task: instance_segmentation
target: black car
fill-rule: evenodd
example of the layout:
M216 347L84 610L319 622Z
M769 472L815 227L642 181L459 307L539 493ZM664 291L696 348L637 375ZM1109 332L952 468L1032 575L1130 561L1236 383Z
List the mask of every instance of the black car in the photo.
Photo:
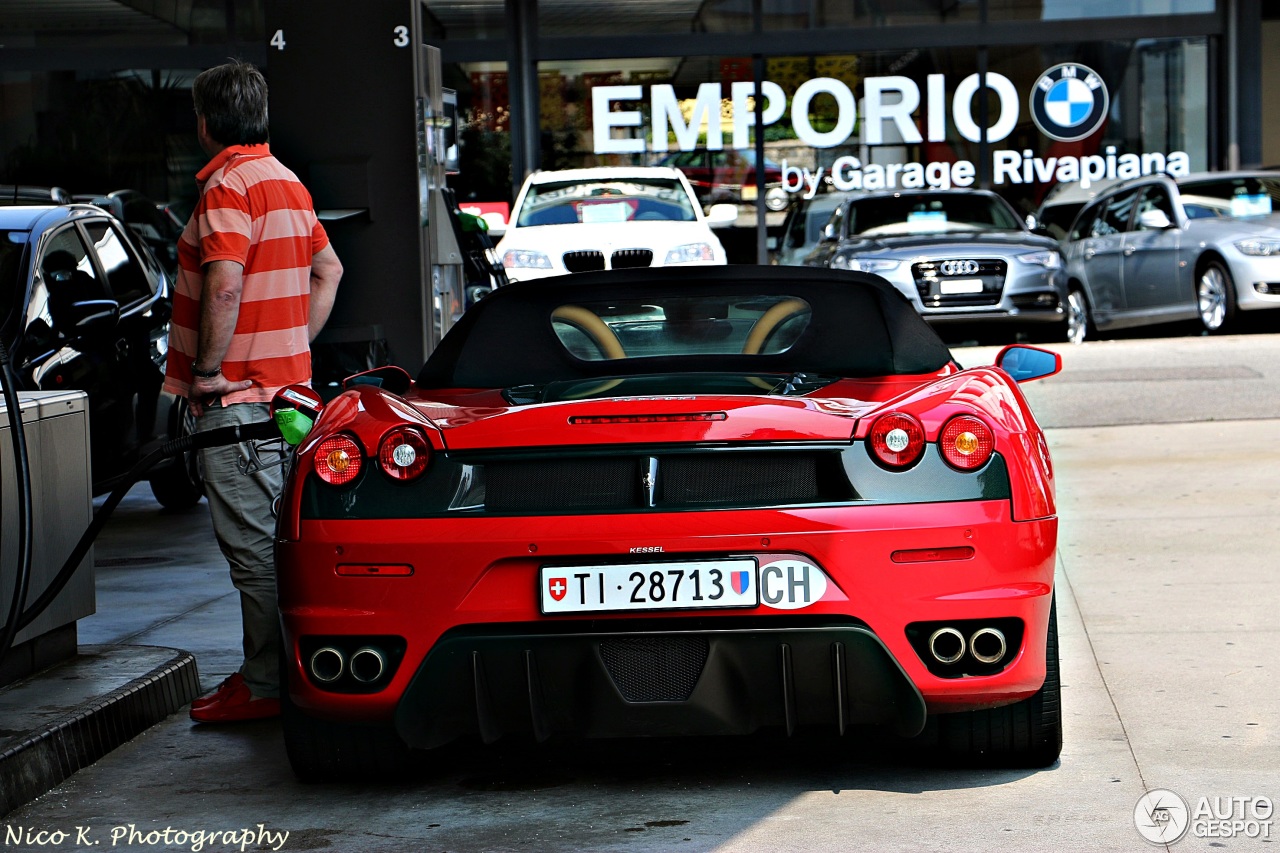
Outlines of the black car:
M161 393L171 310L169 278L156 258L120 221L99 207L77 204L0 206L0 345L6 346L21 390L84 390L88 397L92 475L95 495L112 490L157 442L191 432L192 424L184 401ZM194 455L175 459L152 470L151 487L159 503L167 507L190 506L203 495L203 483Z
M124 189L101 195L78 194L73 197L75 201L90 203L105 208L122 221L151 249L171 277L176 276L178 263L178 243L183 227L162 205L136 190Z

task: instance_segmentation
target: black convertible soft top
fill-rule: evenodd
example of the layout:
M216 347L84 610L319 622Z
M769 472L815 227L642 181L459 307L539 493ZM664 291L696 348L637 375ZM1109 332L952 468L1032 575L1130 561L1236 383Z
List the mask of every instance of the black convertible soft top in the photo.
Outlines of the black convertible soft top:
M906 299L882 278L865 273L789 266L732 265L728 266L636 269L574 274L503 286L467 311L427 360L416 381L422 387L500 388L597 377L696 372L789 374L798 372L855 377L919 374L938 371L951 361L951 352ZM804 300L813 309L807 325L785 352L769 354L714 354L586 360L573 356L553 331L552 312L565 304L610 302L635 303L687 295L704 295L717 298L788 297Z

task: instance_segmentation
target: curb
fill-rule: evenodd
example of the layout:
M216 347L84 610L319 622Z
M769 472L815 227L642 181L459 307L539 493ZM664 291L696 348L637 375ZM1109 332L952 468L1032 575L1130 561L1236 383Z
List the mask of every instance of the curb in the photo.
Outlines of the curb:
M170 652L170 659L119 687L18 736L0 754L0 817L36 798L192 701L201 693L196 662L191 652L150 647L149 651ZM50 677L58 666L35 677Z

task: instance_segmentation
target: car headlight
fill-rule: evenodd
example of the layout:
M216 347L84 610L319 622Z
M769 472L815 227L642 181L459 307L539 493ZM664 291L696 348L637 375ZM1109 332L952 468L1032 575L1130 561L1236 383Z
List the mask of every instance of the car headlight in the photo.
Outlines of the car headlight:
M903 263L899 260L881 258L862 258L837 255L832 260L831 264L833 268L876 273L895 270Z
M519 249L505 251L502 257L503 267L509 269L523 268L540 269L552 269L551 261L547 255L538 251Z
M1253 238L1239 241L1233 245L1243 254L1251 256L1265 256L1280 255L1280 240Z
M1061 254L1055 250L1046 250L1025 254L1018 256L1018 260L1030 265L1035 265L1042 266L1050 270L1062 269Z
M664 263L669 264L708 262L714 260L714 251L710 243L700 242L678 246L672 249L667 253Z

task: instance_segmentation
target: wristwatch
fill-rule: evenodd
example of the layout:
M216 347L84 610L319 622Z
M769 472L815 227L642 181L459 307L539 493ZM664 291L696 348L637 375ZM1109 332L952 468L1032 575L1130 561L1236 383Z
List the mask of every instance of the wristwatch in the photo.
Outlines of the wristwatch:
M217 366L210 370L201 370L196 367L196 363L193 361L191 368L192 375L197 378L209 379L217 376L221 374L221 365Z

